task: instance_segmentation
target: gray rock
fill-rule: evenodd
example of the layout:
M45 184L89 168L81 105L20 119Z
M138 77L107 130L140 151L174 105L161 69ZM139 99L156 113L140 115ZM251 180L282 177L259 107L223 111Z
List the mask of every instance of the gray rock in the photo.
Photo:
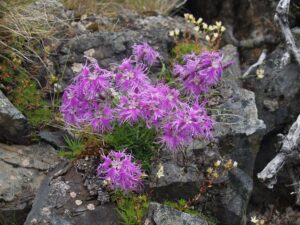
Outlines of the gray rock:
M212 113L216 121L214 132L214 140L210 143L206 141L196 141L182 152L175 154L165 151L161 152L160 158L153 164L153 168L150 178L150 187L153 198L158 201L163 201L164 199L175 200L181 198L189 199L199 193L199 187L206 181L206 169L211 166L217 160L221 158L231 158L239 163L239 168L234 170L227 174L216 182L213 189L205 196L199 205L212 212L225 225L244 225L246 222L246 212L250 196L253 188L252 179L255 160L256 155L259 149L259 145L262 138L261 134L265 128L264 122L258 119L258 114L255 102L255 96L253 92L244 89L240 87L238 79L240 72L238 64L238 55L236 49L232 46L227 46L224 48L225 60L237 62L232 69L225 72L221 83L216 90L221 97L212 105L207 106L213 109ZM156 175L163 170L163 176ZM212 102L209 97L208 104Z
M65 145L65 143L64 136L65 136L68 134L62 131L48 131L44 130L39 132L39 136L45 141L53 146L58 149L63 149Z
M164 205L158 204L160 203L150 202L148 213L143 223L143 225L208 225L208 222L205 221L198 217L176 210Z
M261 67L264 71L264 78L259 80L250 76L244 83L245 87L255 92L258 111L260 119L263 119L266 125L266 134L274 130L279 130L286 126L289 127L291 124L297 117L300 111L299 99L300 95L300 68L296 63L292 62L283 68L280 68L280 61L282 56L285 52L285 46L280 45L268 56L266 61ZM300 43L299 34L299 28L292 30L299 44Z
M75 37L69 41L61 45L56 57L52 59L59 67L57 74L64 74L64 83L68 83L71 79L77 73L71 70L73 64L78 63L86 63L85 52L90 50L94 51L93 57L97 60L100 66L105 68L112 67L123 59L131 55L131 46L136 43L147 42L152 46L159 51L164 61L169 59L169 52L174 44L172 38L169 37L169 30L177 27L184 30L186 25L183 21L183 19L174 19L170 17L158 16L143 17L131 15L133 16L121 17L118 21L119 30L116 32L87 32L81 35ZM115 22L111 21L111 26L115 27Z
M58 163L59 159L56 155L55 151L51 146L42 144L29 146L15 145L10 146L2 144L0 144L0 219L0 224L2 217L10 221L16 216L17 224L21 224L23 223L30 208L36 192L46 173L51 167Z
M18 110L13 106L13 105L5 96L0 89L0 141L3 142L9 142L19 144L28 144L29 142L28 138L29 132L29 127L28 122L24 115Z
M32 209L29 214L24 225L42 224L53 225L71 225L75 224L88 225L97 225L100 223L104 225L118 225L120 220L114 204L110 203L100 205L99 201L89 192L95 189L95 187L90 187L83 182L91 177L87 171L93 167L93 172L95 175L95 169L91 161L84 161L78 161L75 168L71 163L63 162L53 171L46 177L42 183L34 201Z

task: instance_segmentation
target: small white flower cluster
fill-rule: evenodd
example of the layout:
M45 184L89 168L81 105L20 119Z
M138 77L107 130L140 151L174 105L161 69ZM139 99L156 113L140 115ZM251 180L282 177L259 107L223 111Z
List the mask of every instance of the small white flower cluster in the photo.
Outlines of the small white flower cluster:
M188 23L192 23L194 26L194 30L199 33L204 34L205 36L206 41L211 42L215 42L221 35L226 29L222 24L222 22L221 21L217 21L214 25L208 25L208 24L204 22L202 18L198 18L196 21L196 18L191 14L185 13L187 14L184 14L185 19Z
M180 33L180 30L178 28L174 28L176 29L169 31L169 36L174 37L178 37Z
M214 162L213 166L208 168L207 171L206 171L209 176L214 178L215 179L221 177L224 172L225 171L229 171L238 166L238 164L237 162L230 159L226 161L216 160L218 161Z
M262 219L257 218L256 216L252 216L251 218L251 222L256 225L264 225L265 223L266 222Z

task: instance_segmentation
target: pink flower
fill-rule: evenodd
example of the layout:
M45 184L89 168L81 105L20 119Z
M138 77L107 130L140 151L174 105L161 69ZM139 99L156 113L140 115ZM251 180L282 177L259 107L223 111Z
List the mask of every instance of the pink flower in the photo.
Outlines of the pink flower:
M175 65L174 69L174 73L179 76L179 78L185 87L187 92L191 94L198 95L206 92L213 86L218 82L223 72L222 57L222 53L218 51L214 52L204 52L199 55L191 54L187 55L183 57L184 65Z
M133 162L133 157L129 154L127 154L123 151L111 151L107 156L103 156L103 161L97 168L97 173L99 177L105 180L110 184L113 189L119 188L125 191L129 191L132 190L136 191L140 189L142 185L142 174L140 165Z
M159 53L146 43L141 43L143 44L137 44L133 45L133 55L137 62L143 62L150 66L157 62L159 57Z

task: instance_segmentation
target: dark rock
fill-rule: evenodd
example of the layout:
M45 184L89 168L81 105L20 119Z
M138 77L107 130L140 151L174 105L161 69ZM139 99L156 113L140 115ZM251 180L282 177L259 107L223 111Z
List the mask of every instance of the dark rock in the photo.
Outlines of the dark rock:
M39 132L39 137L40 135L41 139L52 145L54 147L58 149L63 149L65 145L65 142L64 138L67 134L65 132L61 131L48 131L44 130Z
M298 65L293 62L282 68L280 68L280 61L282 56L285 52L285 46L280 46L269 55L265 63L261 67L264 71L264 78L259 80L249 76L249 77L244 83L245 87L255 92L259 117L264 120L266 127L266 133L276 129L281 129L293 122L300 112L300 105L298 104L300 95L300 70Z
M1 129L0 136L0 142L9 142L19 144L28 144L29 142L28 136L30 131L27 119L25 117L20 111L16 109L13 105L4 95L0 89L0 131Z
M198 225L208 225L208 222L198 217L176 210L164 205L158 204L160 203L151 202L149 206L149 209L147 215L142 224L145 225Z
M73 224L92 225L97 225L100 223L104 225L115 225L120 224L119 217L114 204L110 203L104 204L100 204L100 203L95 196L91 195L90 191L96 187L88 187L84 182L94 176L90 175L95 173L95 164L92 157L87 159L79 160L75 166L66 162L61 163L55 170L48 175L42 183L34 201L32 209L27 218L25 225L41 224L54 225L69 225ZM101 183L98 187L99 191L101 188ZM93 167L93 173L89 172Z
M1 225L1 218L6 219L3 223L15 219L17 224L23 224L28 212L30 209L37 189L45 176L45 173L53 166L58 163L59 159L56 155L55 151L51 146L42 144L29 146L13 145L11 146L0 144L0 221Z
M195 196L200 190L200 186L206 181L206 169L210 166L217 160L221 158L231 158L239 163L239 168L232 171L219 180L215 185L215 190L207 194L214 197L203 197L203 201L198 205L205 205L205 209L214 213L215 217L221 221L225 225L242 225L246 223L246 212L249 200L252 190L252 179L255 159L265 126L263 121L258 119L254 93L240 87L238 79L240 72L236 49L232 46L227 46L224 48L225 60L237 62L234 66L224 74L222 81L216 90L221 97L216 104L210 105L210 97L208 101L208 107L213 109L212 113L216 120L214 135L214 140L210 143L202 141L196 141L184 151L173 154L167 151L162 151L158 160L154 162L149 184L153 198L157 201L170 200L174 200L182 198L189 199Z
M280 62L283 55L286 51L285 45L279 45L267 58L263 65L259 67L264 70L264 78L259 80L252 76L249 76L244 82L245 87L255 92L259 118L263 119L266 125L265 135L262 141L255 165L254 174L254 186L253 195L251 203L252 207L256 209L258 205L262 206L266 206L269 204L279 204L278 207L283 207L289 205L293 202L293 196L289 194L292 190L285 185L292 183L288 171L283 169L278 177L278 181L273 190L269 190L258 181L256 174L262 170L277 153L279 149L279 141L277 137L278 134L287 132L292 123L296 120L300 112L300 106L299 102L300 96L300 69L298 64L293 61L283 68L280 68ZM300 42L299 28L297 28L292 30L298 46Z

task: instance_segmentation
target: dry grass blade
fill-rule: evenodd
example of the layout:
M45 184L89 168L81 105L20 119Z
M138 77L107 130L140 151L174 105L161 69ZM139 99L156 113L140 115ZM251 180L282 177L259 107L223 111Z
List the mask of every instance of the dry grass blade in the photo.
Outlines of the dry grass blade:
M114 15L122 13L125 8L141 13L149 11L153 11L162 14L169 14L173 10L179 7L184 4L187 0L103 0L99 1L95 0L65 0L64 2L66 6L70 9L74 10L80 15L91 13L97 13L109 15Z

